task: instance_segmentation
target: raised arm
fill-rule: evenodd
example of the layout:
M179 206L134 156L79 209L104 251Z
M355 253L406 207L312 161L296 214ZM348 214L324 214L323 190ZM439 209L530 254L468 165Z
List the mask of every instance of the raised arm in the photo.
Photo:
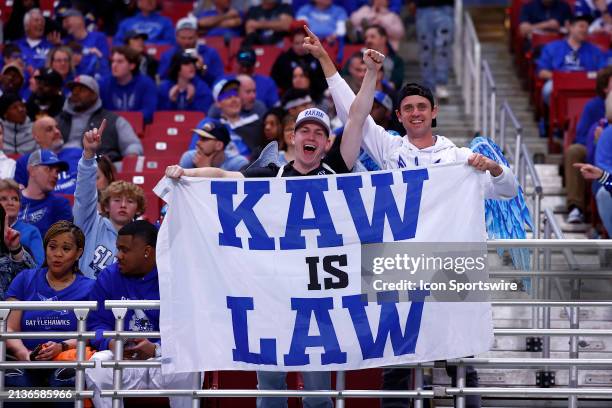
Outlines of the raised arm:
M364 124L371 111L376 87L377 73L381 69L385 56L375 50L369 49L364 52L364 60L367 70L360 89L349 110L349 115L344 130L341 142L340 149L343 158L348 168L352 168L359 155L361 144L363 140Z
M312 55L319 60L324 73L325 77L328 78L332 77L337 71L336 67L332 60L322 45L318 37L306 26L303 26L308 35L304 40L303 47Z
M167 177L174 179L178 179L183 176L192 177L217 178L244 178L243 174L239 172L235 172L223 170L219 168L209 167L195 168L189 169L185 169L177 165L168 166L165 173Z

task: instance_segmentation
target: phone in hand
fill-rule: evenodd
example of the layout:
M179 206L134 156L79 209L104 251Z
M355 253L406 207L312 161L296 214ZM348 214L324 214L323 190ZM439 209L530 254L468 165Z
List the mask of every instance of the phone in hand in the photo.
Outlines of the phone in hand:
M43 344L39 344L30 354L30 360L33 361L35 360L37 356L43 349Z

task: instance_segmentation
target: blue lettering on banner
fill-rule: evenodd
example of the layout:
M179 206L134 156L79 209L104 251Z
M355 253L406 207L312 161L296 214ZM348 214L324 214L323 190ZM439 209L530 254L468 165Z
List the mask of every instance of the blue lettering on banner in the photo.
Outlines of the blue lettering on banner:
M318 229L320 234L317 238L317 244L319 248L342 246L343 242L342 235L337 234L323 192L328 190L328 178L319 178L315 179L286 180L286 191L291 194L291 198L287 220L285 236L280 238L280 250L299 249L306 249L305 237L300 233L305 229ZM307 195L310 199L314 215L314 218L304 218L304 212Z
M248 241L250 249L261 250L274 250L274 239L268 236L264 228L254 212L253 208L264 195L270 192L269 181L256 181L244 183L245 198L234 210L233 203L233 197L237 192L237 182L219 182L211 181L211 193L217 195L219 221L221 222L222 231L219 235L219 246L231 246L242 248L242 243L240 238L236 236L236 228L241 221L243 221L251 236Z
M380 315L376 339L374 339L366 312L367 300L361 295L344 296L342 300L343 308L348 309L354 326L364 360L383 357L387 339L390 337L394 355L397 356L409 354L414 354L419 334L423 308L422 296L418 301L412 301L403 334L400 326L399 317L396 304L399 300L399 294L395 292L378 293L378 303L380 307Z
M260 347L261 353L254 353L249 351L247 310L254 310L254 303L252 297L236 297L226 296L227 307L231 310L232 318L232 323L236 348L233 351L233 360L248 363L264 365L277 365L276 352L276 339L260 339Z
M321 365L334 364L342 364L347 362L347 358L346 353L341 351L334 328L329 311L333 309L333 297L327 297L325 298L291 298L291 309L297 311L296 319L289 353L284 355L284 362L285 366L296 366L309 364L310 360L308 355L305 352L307 347L321 347L325 350L321 357ZM321 335L315 336L308 335L311 318L313 314Z
M393 184L393 173L387 173L371 174L372 185L376 188L372 220L370 224L359 189L363 186L361 176L344 177L338 179L338 189L342 190L361 243L378 243L383 242L384 222L386 217L395 241L410 239L415 237L423 186L423 182L428 179L428 173L426 169L407 171L402 172L403 181L407 184L406 197L402 221L391 188Z

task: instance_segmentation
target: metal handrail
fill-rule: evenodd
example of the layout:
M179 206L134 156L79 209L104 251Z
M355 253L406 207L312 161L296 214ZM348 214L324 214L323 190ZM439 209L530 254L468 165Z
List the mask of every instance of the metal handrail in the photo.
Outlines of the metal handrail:
M497 89L488 61L483 59L482 64L483 81L482 82L482 121L481 130L483 135L492 138L495 142L496 116L496 99Z
M462 39L463 43L464 60L463 73L463 97L465 101L465 114L473 114L473 128L476 132L480 126L481 92L481 45L478 39L472 19L468 12L464 12L463 17L463 35Z
M104 390L99 393L103 397L113 397L115 396L123 398L132 397L153 397L176 396L190 396L214 398L218 397L281 397L285 398L292 397L317 397L342 398L434 398L434 391L392 391L370 390L348 390L336 391L332 390L318 391L288 390L242 390L199 390L195 391L187 390L133 390L129 391L117 390Z
M574 335L583 336L612 336L612 329L494 329L494 334L501 336L523 335L530 336L576 336Z
M544 249L548 248L553 249L575 248L596 249L612 249L612 240L570 239L566 239L562 240L558 239L543 240L533 239L496 239L496 240L487 240L487 249L510 248L531 248Z
M467 388L449 387L444 390L446 394L451 396L462 395L501 396L520 396L559 397L577 396L580 397L612 397L612 388L529 388L525 387L517 388L482 387L478 388Z
M557 307L612 307L612 301L564 301L542 300L496 300L491 302L491 306L534 306Z
M565 367L576 366L592 368L612 368L612 359L587 359L579 360L567 358L535 358L531 359L517 358L463 358L459 359L446 360L446 365L465 365L486 367L491 365L507 367L535 367L546 366Z
M97 308L97 301L0 301L0 309L32 310L69 310L82 309L93 310Z
M506 149L505 131L505 121L507 115L512 122L512 125L515 131L516 137L515 150L513 156L514 163L514 167L515 173L519 166L520 151L520 147L522 131L523 130L521 125L516 117L507 100L504 100L500 107L500 120L499 135L500 133L499 145L503 151L511 152L511 149Z

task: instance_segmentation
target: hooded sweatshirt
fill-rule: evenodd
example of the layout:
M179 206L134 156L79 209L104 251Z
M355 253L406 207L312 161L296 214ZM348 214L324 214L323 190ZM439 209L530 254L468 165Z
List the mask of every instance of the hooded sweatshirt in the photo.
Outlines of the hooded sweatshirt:
M29 153L37 149L37 145L32 135L32 122L28 117L23 124L19 124L7 121L3 119L1 121L4 128L4 152L10 154L17 153L22 154Z
M100 95L104 108L115 111L142 111L146 123L150 123L157 106L157 89L155 84L152 79L145 75L138 73L132 77L131 81L124 85L120 84L114 76L107 77L100 82Z
M80 158L78 165L77 180L74 198L73 212L75 224L81 228L86 238L83 254L80 260L80 268L84 275L91 278L96 278L100 271L113 262L116 252L116 244L117 232L112 223L109 219L100 215L97 210L98 196L96 184L97 164L95 158L91 159Z
M390 169L423 167L441 163L466 162L473 153L470 149L457 147L453 142L443 136L435 135L435 145L422 149L418 148L411 143L406 136L400 138L390 134L382 127L376 124L369 115L364 124L362 146L366 152L376 163L382 169ZM511 170L505 166L501 165L503 170L502 174L496 177L490 176L485 179L485 199L511 199L518 193L518 184ZM327 80L338 115L342 122L346 123L350 107L355 97L354 93L340 75L337 73Z

